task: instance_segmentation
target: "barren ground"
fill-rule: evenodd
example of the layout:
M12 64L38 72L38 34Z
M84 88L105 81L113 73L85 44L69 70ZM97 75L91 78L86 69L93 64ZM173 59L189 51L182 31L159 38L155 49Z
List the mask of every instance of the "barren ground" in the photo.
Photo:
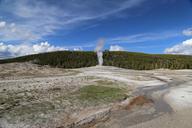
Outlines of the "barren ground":
M28 63L14 63L10 64L0 64L0 128L90 128L162 128L191 128L192 108L192 70L164 70L140 71L130 70L112 67L94 67L68 70L66 69L52 68L48 66L40 66Z

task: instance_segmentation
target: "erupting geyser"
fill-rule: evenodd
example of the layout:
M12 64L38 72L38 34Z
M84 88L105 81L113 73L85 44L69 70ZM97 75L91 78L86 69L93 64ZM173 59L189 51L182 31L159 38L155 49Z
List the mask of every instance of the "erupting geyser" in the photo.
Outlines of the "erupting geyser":
M103 65L103 53L102 48L103 50L104 42L105 42L104 39L100 39L98 42L95 50L97 54L98 60L98 65L101 66Z

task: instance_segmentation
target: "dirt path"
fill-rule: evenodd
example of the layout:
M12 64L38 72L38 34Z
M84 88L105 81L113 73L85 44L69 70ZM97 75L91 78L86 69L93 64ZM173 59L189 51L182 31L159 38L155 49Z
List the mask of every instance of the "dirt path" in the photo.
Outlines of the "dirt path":
M54 128L59 125L62 126L66 120L63 118L65 113L69 113L78 118L78 123L84 123L88 120L92 121L97 117L104 116L108 118L108 120L104 122L100 122L95 125L94 128L164 128L191 128L192 108L192 70L182 70L178 71L164 70L140 71L130 70L112 67L94 67L68 70L46 67L41 67L27 63L21 64L20 62L15 64L10 64L0 65L0 87L0 91L2 94L8 92L20 97L26 97L29 99L19 99L23 105L33 102L37 105L44 103L49 106L48 110L53 111L51 105L52 104L59 108L58 110L65 110L64 114L60 111L56 111L54 116L48 114L48 115L39 114L43 121L47 121L44 126L40 124L43 122L37 122L41 128ZM105 105L100 108L100 106L89 108L89 111L85 110L85 107L80 106L75 98L71 103L66 100L60 99L55 100L54 98L66 96L64 94L73 90L77 90L82 86L93 84L98 80L114 82L116 84L112 86L124 86L122 87L130 91L132 97L129 97L125 108L115 109L109 112L111 106ZM23 124L19 122L16 124L8 124L2 119L0 114L0 124L5 128L29 128L32 126ZM131 102L129 100L140 95L142 100L149 100L149 102L143 103L138 103L138 101L134 101L132 107L128 106ZM12 98L10 103L13 103L17 109L19 107L16 101L12 102ZM73 111L78 109L81 116L79 116L77 111ZM54 120L49 121L52 117L54 117ZM100 112L97 116L94 114ZM92 120L88 118L91 115ZM81 114L85 112L89 114ZM33 100L29 102L26 100ZM108 110L99 112L101 110ZM56 123L60 123L57 126Z

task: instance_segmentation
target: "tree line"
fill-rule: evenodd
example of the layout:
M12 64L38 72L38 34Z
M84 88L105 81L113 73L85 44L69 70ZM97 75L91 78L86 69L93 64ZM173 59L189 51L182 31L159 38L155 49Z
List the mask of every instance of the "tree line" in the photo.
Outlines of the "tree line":
M177 55L159 54L146 54L142 53L126 52L104 52L104 65L110 66L114 66L123 68L139 70L144 70L161 69L161 68L168 69L192 69L192 56L182 55Z
M103 53L104 65L105 66L114 66L122 68L140 70L148 70L164 68L165 69L192 69L192 56L182 55L153 54L149 54L130 52L112 52L106 51ZM6 63L19 62L30 62L41 65L48 65L53 67L66 68L77 68L95 66L98 64L97 57L96 53L92 51L59 51L57 52L53 52L37 54L8 59L0 60L0 64Z
M41 65L48 65L53 67L64 68L75 68L88 67L97 65L97 57L95 53L94 52L90 52L72 51L59 51L55 52L43 53L31 55L14 58L2 60L0 60L0 64L4 63L19 62L30 62Z

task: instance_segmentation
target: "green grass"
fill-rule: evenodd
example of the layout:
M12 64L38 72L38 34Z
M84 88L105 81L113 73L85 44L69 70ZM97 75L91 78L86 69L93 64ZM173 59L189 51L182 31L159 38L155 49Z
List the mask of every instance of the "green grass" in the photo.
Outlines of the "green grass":
M112 102L125 99L127 96L124 90L123 90L119 88L103 86L91 85L83 87L79 90L79 94L80 94L78 98L83 101L93 102L97 103L102 102Z

